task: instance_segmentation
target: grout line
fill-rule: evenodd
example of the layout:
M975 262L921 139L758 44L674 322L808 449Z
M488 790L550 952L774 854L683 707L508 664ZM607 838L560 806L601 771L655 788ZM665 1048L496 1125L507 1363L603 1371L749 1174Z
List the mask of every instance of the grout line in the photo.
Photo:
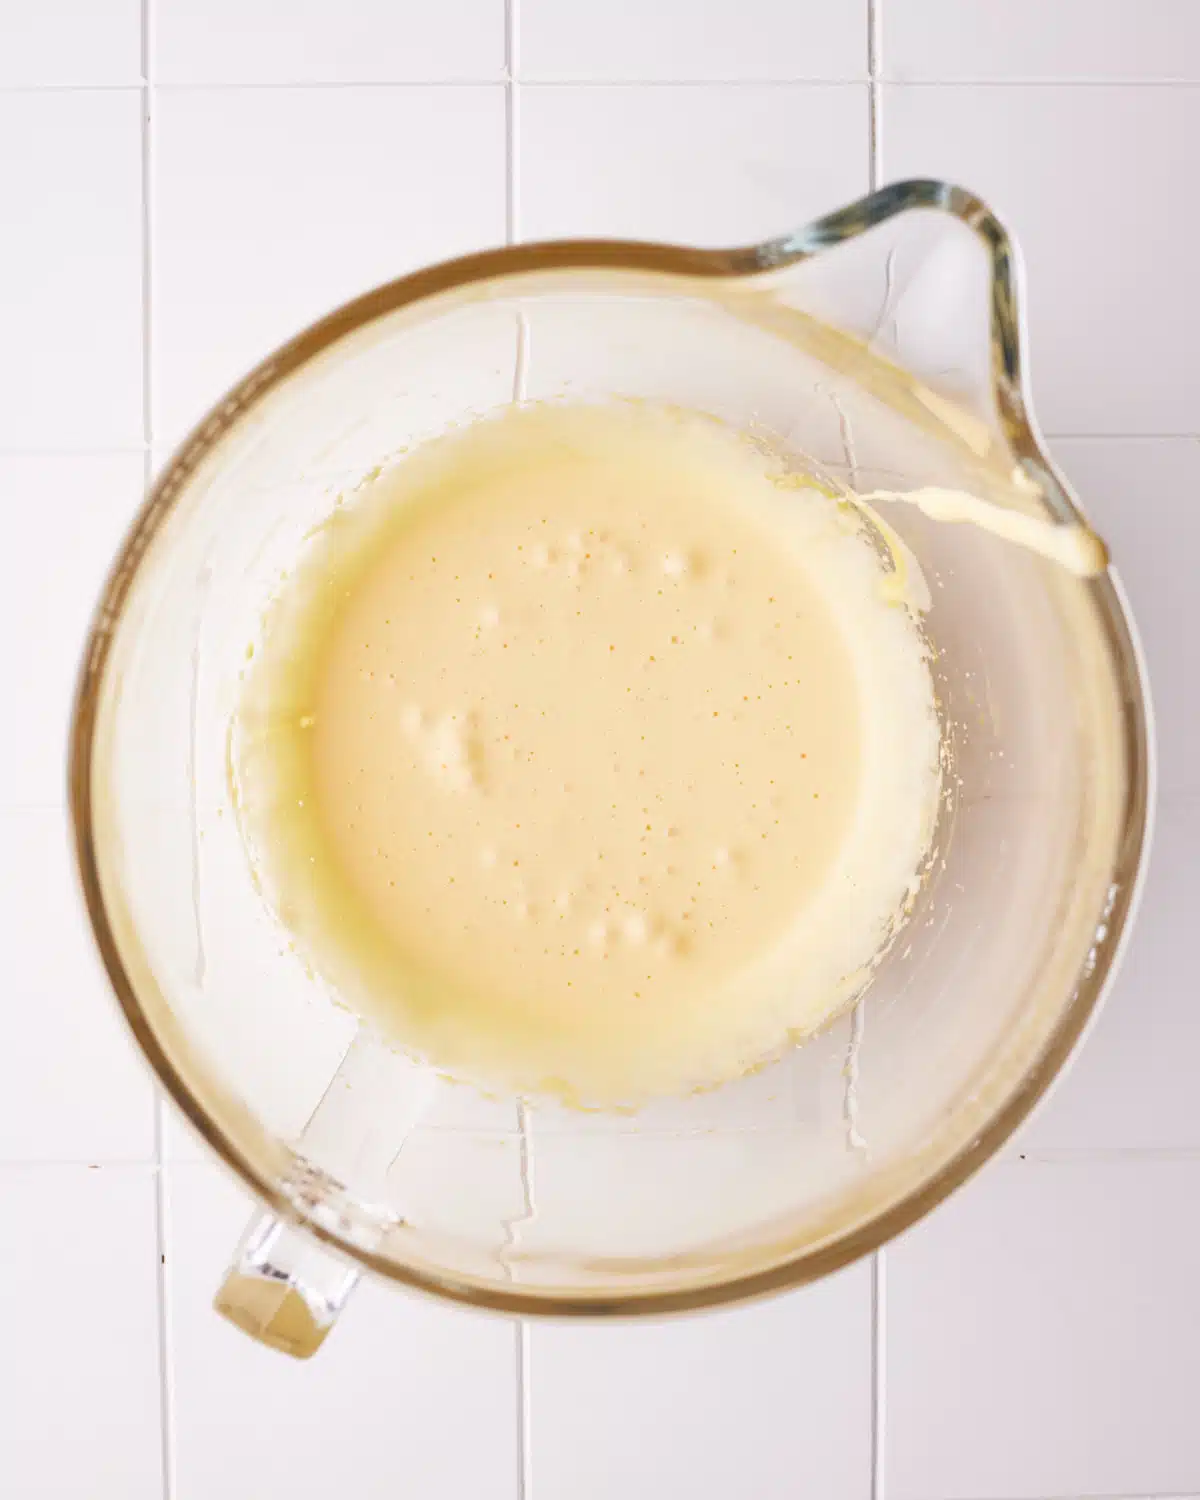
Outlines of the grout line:
M506 191L505 195L506 243L512 245L519 238L520 182L520 88L518 79L520 55L519 50L519 0L505 0L505 88L506 110Z
M516 1500L529 1500L533 1493L532 1476L532 1420L529 1375L531 1367L531 1342L529 1321L521 1317L514 1322L515 1337L516 1433L515 1449L517 1462L516 1485ZM531 1120L527 1104L522 1098L517 1105L518 1124L520 1137L520 1177L522 1193L522 1210L519 1216L507 1221L509 1247L516 1244L517 1226L530 1223L535 1216L531 1167ZM506 1271L511 1280L511 1266L506 1265Z
M86 444L70 446L28 447L0 444L0 460L12 458L84 458L145 454L152 446L144 441L119 444ZM1083 442L1147 442L1170 441L1200 442L1200 430L1189 431L1119 432L1068 432L1043 430L1043 435L1048 443L1060 441ZM518 203L513 202L513 218L517 218Z
M505 241L510 246L518 240L520 217L520 96L518 79L519 63L519 0L505 0L505 184ZM531 1352L528 1321L520 1318L514 1323L516 1496L518 1500L529 1500L532 1495L532 1452L531 1409L528 1379ZM513 401L519 402L524 399L529 331L524 311L519 309L514 375ZM533 1211L529 1185L529 1118L524 1104L519 1105L524 1216L530 1218Z
M506 231L508 244L517 243L521 236L521 87L514 77L506 87L508 106L508 169L506 203Z
M688 89L721 88L730 89L843 88L861 86L866 79L861 74L852 76L823 77L801 76L758 77L706 76L685 78L659 77L602 77L524 78L520 80L523 86L538 89Z
M525 1422L525 1373L524 1320L517 1318L513 1320L516 1409L515 1413L516 1493L517 1500L526 1500L524 1480L526 1463Z
M1019 1137L1004 1144L989 1161L989 1166L1012 1166L1023 1161L1034 1165L1135 1166L1142 1164L1191 1164L1200 1162L1200 1145L1125 1147L1104 1146L1042 1147L1031 1145L1022 1150ZM206 1158L184 1156L171 1161L152 1159L112 1159L96 1161L83 1158L0 1158L0 1171L89 1171L153 1174L205 1166ZM440 1125L431 1127L440 1137L466 1134L495 1141L512 1138L511 1132L500 1129L477 1130L473 1127ZM679 1140L712 1133L710 1128L682 1131L660 1130L638 1132L634 1126L627 1133L654 1140ZM786 1134L788 1130L768 1127L736 1127L721 1132L728 1138ZM1178 793L1174 800L1193 808L1200 800L1200 792ZM555 1132L557 1140L572 1136L572 1132ZM533 1215L531 1211L518 1218L518 1224ZM0 809L1 816L14 809ZM574 1139L587 1138L585 1132Z
M1048 442L1061 441L1166 441L1200 441L1200 433L1192 432L1153 432L1131 433L1098 432L1086 433L1077 432L1047 431L1042 434Z
M495 87L510 82L508 68L502 73L473 77L324 80L313 79L155 83L155 93L322 91L409 89L461 89ZM852 87L864 83L862 75L851 77L720 77L672 78L644 77L520 79L521 85L536 88L625 89L629 88L684 89L712 87L734 89ZM0 84L0 94L131 93L144 89L144 84L132 81L113 84ZM933 86L957 86L960 80L934 81ZM1130 86L1153 86L1132 82ZM1190 86L1182 79L1177 86Z
M515 85L510 81L505 84L505 244L514 245L516 238L517 206L516 174L517 134L517 102Z
M1158 1164L1182 1164L1200 1161L1200 1146L1156 1147L1037 1147L1032 1145L1020 1151L1020 1136L999 1150L991 1160L997 1165L1014 1165L1021 1162L1050 1166L1086 1166Z
M163 1165L166 1122L166 1107L163 1098L155 1096L155 1147L158 1166L155 1176L156 1258L156 1292L158 1323L158 1347L160 1382L160 1421L163 1500L172 1500L176 1492L175 1475L175 1397L172 1349L172 1325L169 1296L169 1272L167 1263L169 1216L166 1175Z
M151 0L142 0L142 63L144 82L142 86L141 160L142 350L142 413L145 478L148 487L152 472L153 404L152 355L153 349L152 301L154 268L152 219L153 199L153 138L151 115L153 97L152 34Z
M517 1500L531 1500L533 1493L532 1466L532 1407L530 1377L532 1366L531 1328L528 1319L522 1318L517 1325L517 1460ZM523 1099L518 1104L518 1121L520 1133L520 1169L523 1210L519 1223L530 1224L536 1216L532 1170L532 1123L528 1106Z
M71 447L19 447L0 445L0 458L86 458L145 454L149 444L140 441L123 444L87 444Z
M989 1166L1011 1166L1023 1161L1036 1165L1133 1166L1141 1164L1191 1164L1200 1162L1200 1145L1121 1147L1112 1146L1038 1147L1032 1144L1021 1150L1021 1137L1009 1141L989 1159ZM184 1156L171 1160L144 1159L30 1158L0 1158L0 1171L78 1171L83 1170L150 1174L205 1166L207 1158L200 1156ZM470 1135L489 1140L513 1139L510 1131L499 1129L478 1130L467 1126L437 1125L430 1128L440 1136ZM633 1126L628 1133L655 1140L684 1140L712 1133L710 1127L684 1131L659 1130L638 1132ZM728 1138L787 1134L789 1128L739 1127L721 1131ZM1200 801L1200 792L1180 793L1176 800L1192 808ZM567 1131L553 1133L553 1138L588 1138L586 1132L577 1134ZM531 1210L517 1219L518 1224L533 1216ZM0 809L0 816L12 809Z
M531 1408L529 1382L531 1367L531 1331L529 1321L522 1317L515 1324L516 1343L517 1403L517 1500L533 1500Z
M513 75L508 64L501 73L472 76L435 78L399 76L387 79L357 79L329 80L297 78L284 80L219 80L155 83L156 92L170 93L220 92L373 90L399 88L444 89L490 87L507 83ZM540 88L685 88L724 87L731 88L845 87L863 83L863 76L815 77L801 75L756 78L719 76L686 78L656 77L575 77L522 79L521 83ZM46 84L0 85L0 93L132 92L144 86L133 79L125 83L103 84Z
M459 89L492 87L506 83L505 72L475 76L470 75L435 78L402 75L390 78L323 79L313 78L246 80L221 80L170 82L156 85L159 91L167 93L285 91L290 90L332 92L347 90L384 90L396 88L429 89Z
M141 92L144 87L143 80L131 79L125 82L111 83L61 83L53 82L31 83L10 83L0 84L0 96L10 95L78 93L83 94L98 93Z
M881 136L882 120L882 94L880 80L882 37L882 0L867 0L867 46L869 113L869 186L871 191L877 190L881 182L882 140Z
M99 1172L128 1172L146 1175L157 1175L160 1169L157 1160L117 1160L99 1161L79 1159L48 1158L44 1159L0 1159L0 1173L11 1171L58 1171L75 1172L84 1170Z
M387 79L362 79L328 80L296 78L281 80L212 80L154 83L156 93L311 91L334 91L351 89L432 88L472 88L502 84L505 80L503 73L476 77L419 78L399 76ZM130 80L122 83L60 83L0 84L0 97L11 94L111 93L140 91L146 88L145 80Z
M414 88L425 89L474 88L501 85L510 81L506 73L444 78L397 77L386 79L317 80L313 79L155 83L155 93L232 92ZM1041 76L977 77L972 76L883 78L882 72L865 80L890 88L1047 88L1200 89L1200 78L1137 78L1117 75L1088 77ZM537 88L736 88L843 87L863 84L862 76L807 76L662 78L658 77L576 77L521 79L522 86ZM118 83L60 83L0 84L0 95L135 92L146 86L132 80ZM872 0L868 14L878 16L879 0Z
M517 70L517 20L515 0L505 0L504 11L504 59L503 78L506 83L513 81Z
M516 1500L529 1500L532 1495L532 1429L531 1395L528 1378L531 1365L531 1344L528 1320L521 1317L516 1324L516 1444L517 1469ZM531 1120L527 1104L521 1098L517 1106L520 1141L520 1177L522 1193L522 1213L520 1219L511 1222L510 1233L515 1241L517 1223L528 1224L535 1216L531 1167ZM524 313L520 320L524 328Z
M154 182L154 0L141 0L142 119L141 140L142 361L143 478L148 491L153 474L154 395L153 344L154 237L153 232ZM168 1249L169 1209L165 1166L166 1104L156 1092L154 1121L156 1238L157 1242L156 1284L160 1391L160 1442L163 1500L172 1500L176 1492L173 1358L167 1258Z
M1116 75L1087 77L1015 75L1001 78L963 76L941 78L915 76L881 79L888 88L987 88L1063 88L1182 89L1200 90L1200 79L1176 78L1139 78Z
M871 1500L885 1500L885 1456L886 1420L885 1381L886 1332L886 1251L882 1247L874 1255L872 1261L872 1338L871 1373Z

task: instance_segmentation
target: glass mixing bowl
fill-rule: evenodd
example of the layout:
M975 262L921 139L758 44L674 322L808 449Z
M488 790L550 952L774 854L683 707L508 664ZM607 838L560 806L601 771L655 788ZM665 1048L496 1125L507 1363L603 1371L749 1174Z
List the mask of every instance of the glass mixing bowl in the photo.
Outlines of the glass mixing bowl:
M654 1313L713 1304L811 1280L878 1246L941 1200L1003 1143L1057 1074L1095 1009L1134 904L1151 803L1149 716L1143 670L1113 571L1085 578L979 526L936 521L904 502L878 506L918 560L933 593L928 616L948 769L934 861L909 921L850 1014L751 1077L628 1113L585 1113L536 1099L488 1097L387 1048L307 969L257 891L231 804L227 738L241 673L266 603L309 529L391 456L433 434L520 399L642 397L714 414L858 491L944 486L1057 528L1082 518L1036 435L1024 390L1018 268L1013 243L979 199L945 183L913 182L887 188L792 235L730 252L604 241L515 246L429 268L370 293L300 335L239 384L182 445L158 479L112 570L85 651L71 736L70 792L82 889L119 1004L160 1083L209 1145L262 1200L217 1305L246 1329L297 1355L316 1349L362 1268L466 1302L523 1314Z

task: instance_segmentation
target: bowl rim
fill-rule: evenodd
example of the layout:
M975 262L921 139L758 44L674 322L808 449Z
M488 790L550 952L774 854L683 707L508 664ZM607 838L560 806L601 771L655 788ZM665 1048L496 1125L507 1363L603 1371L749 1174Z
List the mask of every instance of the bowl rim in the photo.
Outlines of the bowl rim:
M936 210L962 222L982 240L991 264L990 351L992 392L1001 429L1018 465L1036 480L1050 508L1064 521L1080 516L1075 500L1044 448L1028 399L1021 266L1016 242L981 198L958 186L935 179L915 179L888 185L796 231L749 246L709 250L652 242L588 239L515 244L433 264L378 287L340 306L278 348L229 391L193 429L155 479L117 554L92 618L77 679L69 731L68 802L76 869L95 943L125 1022L163 1091L207 1145L269 1211L310 1233L338 1254L390 1280L458 1302L512 1314L562 1316L660 1315L741 1301L813 1281L876 1250L932 1210L997 1152L1046 1094L1093 1019L1123 955L1145 878L1154 802L1153 720L1144 660L1123 591L1111 570L1091 584L1123 698L1126 726L1126 799L1104 920L1109 938L1094 949L1041 1052L978 1133L908 1191L834 1238L756 1268L676 1288L587 1293L521 1289L402 1261L362 1246L299 1206L200 1101L185 1079L171 1045L148 1016L121 952L99 874L92 790L97 712L116 628L142 559L195 468L242 416L279 383L343 337L404 307L497 278L557 270L613 270L705 279L753 276L802 263L911 210Z

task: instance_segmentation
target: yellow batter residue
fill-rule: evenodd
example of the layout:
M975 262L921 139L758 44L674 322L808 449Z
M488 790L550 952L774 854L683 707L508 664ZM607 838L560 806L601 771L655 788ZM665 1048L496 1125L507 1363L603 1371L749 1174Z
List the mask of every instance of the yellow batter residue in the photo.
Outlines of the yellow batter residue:
M231 765L244 835L263 890L302 951L354 1007L434 1066L494 1087L553 1091L597 1105L624 1104L737 1076L823 1024L852 998L910 899L931 838L939 787L939 736L926 649L915 617L864 518L710 419L617 403L517 408L425 445L362 489L323 526L269 612L231 735Z

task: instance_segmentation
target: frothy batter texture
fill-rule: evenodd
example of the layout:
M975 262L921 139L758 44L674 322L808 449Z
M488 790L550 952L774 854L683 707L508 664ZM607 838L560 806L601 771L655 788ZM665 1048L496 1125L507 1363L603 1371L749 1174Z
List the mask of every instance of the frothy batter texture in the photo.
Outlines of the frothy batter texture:
M269 611L233 729L232 769L242 826L263 890L305 954L353 1006L431 1064L485 1084L614 1105L718 1082L755 1066L831 1018L858 990L909 899L930 842L938 793L938 729L926 652L917 622L864 518L715 422L673 411L617 403L517 408L425 445L365 487L323 527Z

